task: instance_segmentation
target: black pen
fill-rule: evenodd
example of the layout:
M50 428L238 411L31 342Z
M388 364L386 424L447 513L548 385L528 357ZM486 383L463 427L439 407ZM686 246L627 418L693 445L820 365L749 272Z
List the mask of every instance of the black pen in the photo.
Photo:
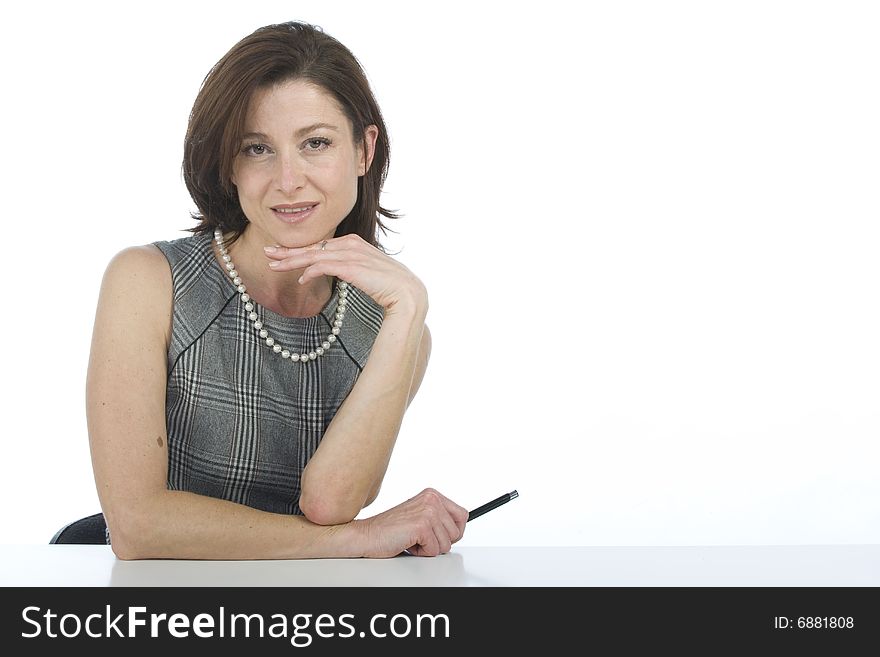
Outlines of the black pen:
M468 521L472 520L518 497L518 492L515 490L499 497L469 512Z

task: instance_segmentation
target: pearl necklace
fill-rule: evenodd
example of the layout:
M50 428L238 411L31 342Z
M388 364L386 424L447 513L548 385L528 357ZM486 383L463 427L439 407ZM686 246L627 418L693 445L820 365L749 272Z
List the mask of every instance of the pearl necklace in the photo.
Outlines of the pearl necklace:
M313 350L306 353L299 354L284 348L271 337L265 329L263 323L255 311L255 306L250 297L246 292L246 288L238 274L225 246L222 232L218 227L214 233L214 238L228 274L240 296L249 320L253 322L254 329L258 331L260 338L264 339L267 346L271 347L273 352L292 362L302 362L313 360L322 355L337 341L337 337L341 330L347 303L348 283L337 279L338 304L331 332L321 344Z

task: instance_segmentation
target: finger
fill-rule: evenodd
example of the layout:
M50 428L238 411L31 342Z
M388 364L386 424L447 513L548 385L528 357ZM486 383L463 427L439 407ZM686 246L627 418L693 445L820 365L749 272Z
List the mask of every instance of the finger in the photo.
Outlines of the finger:
M456 540L460 540L464 532L469 514L469 511L444 496L444 507L450 516L455 525L459 529Z
M373 271L388 271L383 263L366 258L361 254L354 253L349 250L341 251L324 251L312 250L294 254L278 259L271 259L268 265L272 271L285 272L300 269L321 263L342 263L359 264Z
M459 540L459 529L450 515L444 513L440 524L434 528L442 551L441 553L446 553L450 551L453 543Z
M303 253L326 252L345 250L345 245L340 243L336 240L322 240L322 241L300 247L286 247L277 245L264 247L264 254L271 259L283 259L294 255L298 255Z
M423 501L426 506L426 516L429 520L432 532L436 538L439 553L446 553L451 549L451 545L458 536L458 529L452 517L446 508L447 498L434 489L427 489L422 493Z
M297 247L286 247L279 245L268 245L264 247L264 252L268 257L281 258L303 252L321 251L325 252L340 251L351 251L371 254L378 253L382 255L387 255L376 247L366 242L356 234L348 234L341 237L336 237Z
M447 540L450 544L459 541L463 529L459 524L454 516L450 513L446 507L447 499L438 493L441 501L432 518L435 530L441 545Z
M436 556L440 550L440 541L432 526L428 525L418 542L418 548L419 556Z
M466 526L466 520L457 520L451 516L449 518L449 523L447 526L452 543L458 542L463 537Z
M332 252L309 251L286 256L283 258L270 259L269 266L273 271L288 271L296 269L300 269L324 261L342 261L348 259L343 252Z
M452 542L445 528L441 522L433 526L433 531L434 539L431 543L432 549L430 553L431 556L435 556L449 552L451 549Z
M355 284L355 280L356 272L360 270L353 263L345 261L320 261L312 265L305 267L299 279L299 283L303 284L311 280L325 276L333 276L340 280Z

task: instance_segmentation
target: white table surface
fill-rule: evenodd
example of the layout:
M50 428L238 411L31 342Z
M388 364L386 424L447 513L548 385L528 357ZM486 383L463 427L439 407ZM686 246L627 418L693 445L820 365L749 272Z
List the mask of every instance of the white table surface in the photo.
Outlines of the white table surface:
M224 586L554 586L724 586L880 586L880 545L613 547L454 547L451 553L434 558L402 556L391 559L341 559L269 561L193 561L173 560L119 561L108 546L66 545L0 545L0 586Z

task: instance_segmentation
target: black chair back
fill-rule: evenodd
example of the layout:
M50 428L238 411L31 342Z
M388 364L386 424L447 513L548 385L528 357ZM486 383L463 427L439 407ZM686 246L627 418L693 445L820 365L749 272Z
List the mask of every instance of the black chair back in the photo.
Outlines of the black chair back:
M71 522L60 529L50 540L50 544L106 544L106 523L102 512Z

